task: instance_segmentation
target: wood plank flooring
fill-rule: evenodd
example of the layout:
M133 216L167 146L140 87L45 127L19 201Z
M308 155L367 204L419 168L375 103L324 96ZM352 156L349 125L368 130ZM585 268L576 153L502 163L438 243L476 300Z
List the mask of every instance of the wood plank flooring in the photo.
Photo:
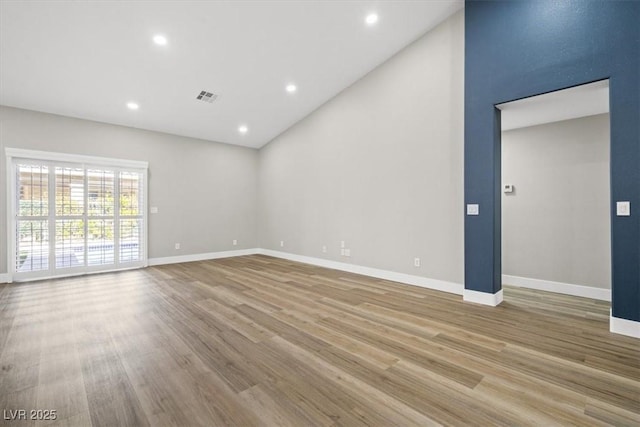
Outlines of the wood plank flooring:
M515 288L505 288L505 303L495 308L462 302L459 296L258 255L227 259L154 267L141 270L0 286L0 407L5 411L23 409L57 410L57 421L0 420L5 425L135 426L158 425L389 426L472 425L640 425L640 340L608 333L609 303Z

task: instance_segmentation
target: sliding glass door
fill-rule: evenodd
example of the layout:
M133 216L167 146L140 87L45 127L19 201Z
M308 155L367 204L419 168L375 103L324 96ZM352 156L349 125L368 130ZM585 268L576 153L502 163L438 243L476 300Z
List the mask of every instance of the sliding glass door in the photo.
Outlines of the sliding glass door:
M145 211L146 189L146 169L61 161L31 158L12 157L10 167L13 175L11 181L13 201L10 205L13 233L10 263L14 280L75 274L86 272L110 270L142 266L146 264L146 218Z

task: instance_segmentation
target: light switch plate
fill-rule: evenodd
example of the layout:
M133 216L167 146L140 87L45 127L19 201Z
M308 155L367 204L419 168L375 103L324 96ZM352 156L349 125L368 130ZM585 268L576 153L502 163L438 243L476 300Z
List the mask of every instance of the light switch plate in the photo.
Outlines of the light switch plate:
M467 215L471 216L475 216L479 215L479 205L477 204L467 204Z
M630 216L630 202L628 201L619 201L617 202L616 203L616 215L619 216Z
M154 214L158 213L158 207L152 206L150 209L150 213Z

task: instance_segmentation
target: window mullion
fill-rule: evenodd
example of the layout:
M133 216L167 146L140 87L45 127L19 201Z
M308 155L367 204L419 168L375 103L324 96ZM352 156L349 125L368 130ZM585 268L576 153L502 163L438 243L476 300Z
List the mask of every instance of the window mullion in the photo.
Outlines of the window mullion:
M83 164L84 178L84 210L83 214L84 236L84 267L88 267L88 221L89 217L88 208L88 188L89 184L88 179L88 168Z
M120 239L120 169L114 167L114 264L116 267L120 265L120 248L121 244Z
M48 190L48 227L49 249L49 273L53 274L55 272L56 262L56 225L55 218L56 208L55 204L56 196L56 186L55 165L50 163L48 173L49 173Z

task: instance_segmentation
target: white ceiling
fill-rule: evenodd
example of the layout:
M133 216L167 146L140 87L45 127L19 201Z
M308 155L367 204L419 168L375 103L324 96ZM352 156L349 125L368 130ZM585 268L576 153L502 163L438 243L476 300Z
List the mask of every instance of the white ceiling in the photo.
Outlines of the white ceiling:
M609 80L600 81L554 92L501 104L495 106L501 110L501 123L503 131L542 124L605 113L609 112Z
M0 5L0 104L251 147L262 146L463 6L463 0L385 1L2 1ZM220 97L211 104L195 100L201 89L215 93ZM375 26L367 26L364 21L370 12L376 12L380 18ZM155 34L164 34L169 42L164 48L151 41ZM298 86L297 94L288 94L284 88L291 81ZM140 109L132 112L125 107L128 101L138 102ZM244 136L238 133L239 125L248 125L249 131Z

